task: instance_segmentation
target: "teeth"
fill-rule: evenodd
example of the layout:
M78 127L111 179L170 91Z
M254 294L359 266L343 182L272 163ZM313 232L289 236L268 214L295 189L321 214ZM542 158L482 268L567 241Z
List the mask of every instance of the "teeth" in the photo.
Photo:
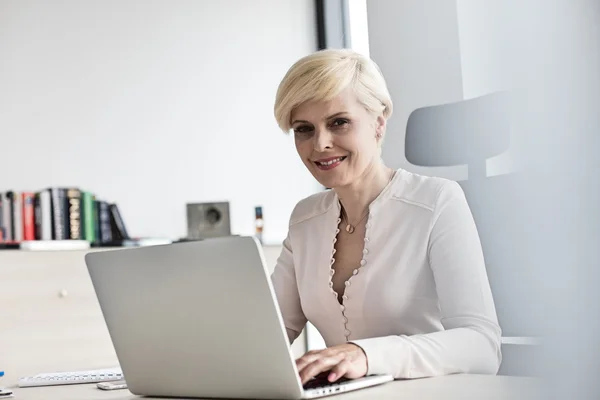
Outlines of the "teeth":
M318 162L318 164L324 166L328 166L333 164L337 162L342 160L343 157L341 157L325 162Z

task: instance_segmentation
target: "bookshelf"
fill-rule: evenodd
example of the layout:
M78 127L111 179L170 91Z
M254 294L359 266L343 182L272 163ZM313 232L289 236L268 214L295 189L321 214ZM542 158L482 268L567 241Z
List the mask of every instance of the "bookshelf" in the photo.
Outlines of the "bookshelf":
M88 242L88 247L95 246L116 246L123 241L130 239L122 217L118 205L101 198L89 191L78 187L50 187L34 191L26 191L8 190L0 193L0 243L5 247L38 241L50 242L55 241L68 241L62 244L64 248L69 248L68 244L72 243L74 249L82 247L80 242Z

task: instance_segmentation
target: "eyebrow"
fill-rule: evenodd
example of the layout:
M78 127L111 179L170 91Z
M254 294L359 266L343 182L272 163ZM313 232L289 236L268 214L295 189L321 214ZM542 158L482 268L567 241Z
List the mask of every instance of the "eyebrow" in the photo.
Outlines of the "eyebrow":
M332 114L324 119L329 120L331 119L342 115L347 114L347 111L343 111ZM309 121L303 120L296 120L292 121L291 125L293 125L297 123L309 123Z

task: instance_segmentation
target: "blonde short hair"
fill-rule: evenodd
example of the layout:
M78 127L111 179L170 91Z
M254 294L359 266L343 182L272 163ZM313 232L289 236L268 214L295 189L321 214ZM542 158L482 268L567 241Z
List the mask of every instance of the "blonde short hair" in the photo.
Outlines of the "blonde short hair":
M275 118L280 128L285 132L289 132L291 128L291 115L294 109L308 101L328 101L340 94L343 90L349 87L353 88L359 100L367 110L375 114L382 114L387 119L391 116L393 105L385 80L377 64L369 58L357 52L347 49L327 49L315 52L300 59L289 69L280 84L277 91L274 109Z

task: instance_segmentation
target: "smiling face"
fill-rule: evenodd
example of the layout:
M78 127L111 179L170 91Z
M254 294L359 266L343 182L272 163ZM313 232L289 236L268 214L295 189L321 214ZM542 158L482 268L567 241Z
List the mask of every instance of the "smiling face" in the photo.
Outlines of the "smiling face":
M351 185L369 173L380 160L380 149L379 144L385 128L385 119L381 116L372 115L360 102L352 89L346 89L336 97L329 101L313 101L302 104L293 111L291 117L297 152L308 169L321 185L329 188L333 188Z

